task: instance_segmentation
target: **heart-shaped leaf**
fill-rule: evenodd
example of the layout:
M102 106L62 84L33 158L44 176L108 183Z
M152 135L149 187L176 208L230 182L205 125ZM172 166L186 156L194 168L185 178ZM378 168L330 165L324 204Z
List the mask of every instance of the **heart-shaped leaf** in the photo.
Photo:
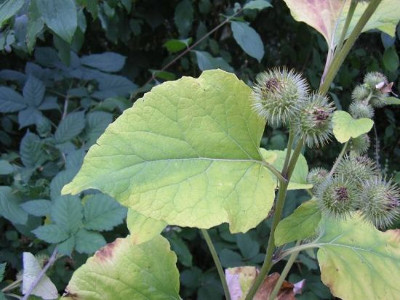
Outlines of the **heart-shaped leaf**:
M179 274L176 264L177 259L175 254L171 251L168 243L166 239L160 236L139 245L134 244L133 240L129 236L125 239L120 238L107 245L95 253L93 257L89 258L85 264L75 271L66 289L67 294L65 299L108 299L112 300L121 299L180 299L179 294Z
M333 133L336 139L341 143L347 142L351 138L355 138L370 131L374 123L372 120L367 118L355 119L348 113L344 111L335 111L332 119L333 125Z
M352 219L345 220L338 220L327 218L322 219L320 228L321 236L316 244L319 248L317 255L321 270L322 281L330 288L333 295L344 300L349 299L397 299L400 292L400 288L398 284L400 281L400 230L390 230L386 232L381 232L372 225L363 221L359 215L355 215Z
M141 99L137 100L133 107L127 110L113 123L90 149L84 161L82 168L72 182L64 187L63 193L77 193L90 188L98 189L110 195L122 204L131 208L146 217L176 225L207 228L229 221L231 232L244 232L256 226L267 216L273 202L276 183L271 174L265 167L258 149L265 123L252 109L250 97L251 89L234 75L220 70L205 71L198 79L187 77L159 85Z

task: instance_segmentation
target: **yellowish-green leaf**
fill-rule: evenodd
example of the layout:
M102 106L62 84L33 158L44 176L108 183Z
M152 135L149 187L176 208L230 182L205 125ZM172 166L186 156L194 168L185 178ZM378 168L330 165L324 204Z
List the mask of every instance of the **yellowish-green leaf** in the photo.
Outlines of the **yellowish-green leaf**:
M329 45L336 45L339 39L351 1L337 0L284 0L290 9L293 17L298 21L304 22L318 31L323 35ZM383 0L377 9L363 29L363 32L373 29L378 29L392 36L395 36L395 30L400 18L400 11L398 8L398 0ZM347 37L350 34L367 6L367 2L359 1L347 33ZM330 42L334 39L333 43Z
M316 230L321 219L321 213L315 198L302 204L290 215L284 219L280 221L276 229L275 234L275 244L278 246L284 245L284 244L298 240L302 240L311 237L316 234Z
M359 215L355 215L352 219L345 220L337 220L325 218L322 219L320 228L322 235L316 244L319 248L317 255L321 270L322 281L330 288L333 295L339 298L346 300L381 299L381 300L392 299L397 299L400 294L400 230L390 230L386 232L381 232L370 224L364 222Z
M152 239L156 236L160 234L167 224L163 221L156 220L145 216L132 209L128 209L127 220L127 226L131 235L131 238L134 240L135 244L138 244L146 242Z
M301 153L294 170L287 190L308 189L313 188L313 185L308 183L307 182L308 167L307 162L304 156ZM281 171L283 167L286 154L286 149L285 151L275 150L266 150L260 147L260 151L263 157L266 162L272 165L279 171Z
M341 143L347 142L351 138L355 138L370 131L374 123L371 119L367 118L355 119L348 113L344 111L335 111L332 119L333 125L333 133L336 139Z
M268 215L274 199L276 182L263 163L259 150L259 144L264 130L265 122L252 110L250 97L251 89L234 75L220 70L205 71L198 79L184 77L176 81L166 82L156 87L123 113L105 132L87 154L82 168L72 182L64 187L63 193L77 193L90 188L98 189L110 195L122 204L136 211L146 217L176 225L205 228L228 222L232 232L244 232L256 226Z
M120 238L107 245L95 253L93 257L89 258L85 264L75 271L66 289L67 294L67 298L91 300L104 299L115 300L138 299L136 300L155 299L172 299L170 300L180 299L179 294L179 274L176 264L177 259L175 254L170 250L170 246L165 238L159 236L145 243L138 245L134 243L130 236L126 238Z

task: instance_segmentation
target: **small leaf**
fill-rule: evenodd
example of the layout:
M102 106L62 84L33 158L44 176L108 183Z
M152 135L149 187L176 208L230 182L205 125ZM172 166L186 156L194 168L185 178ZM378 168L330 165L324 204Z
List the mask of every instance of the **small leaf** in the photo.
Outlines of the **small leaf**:
M4 278L5 269L6 267L6 263L1 263L0 266L0 282L2 282Z
M67 115L64 119L62 119L58 127L57 128L54 136L57 143L61 143L66 142L70 140L75 137L81 133L85 126L85 117L84 112L72 112Z
M23 88L23 93L24 101L32 106L38 107L41 103L43 100L45 92L45 87L42 81L31 75L30 75L27 80Z
M43 117L42 113L36 108L34 107L29 106L25 109L19 111L18 116L18 122L20 126L18 127L21 129L28 126L33 125L40 121Z
M102 235L96 232L92 232L81 228L77 233L75 236L75 248L77 252L82 253L91 254L98 250L100 248L106 245L106 241Z
M90 196L85 203L84 208L84 226L86 229L99 231L110 230L114 227L122 223L126 216L127 212L126 208L122 206L111 197L103 194L95 194L97 195Z
M70 256L71 256L73 250L75 246L75 235L73 235L69 237L69 238L57 245L58 252L63 255Z
M176 256L169 248L168 242L163 238L159 236L146 243L135 245L129 236L123 239L119 238L112 243L107 245L95 253L93 257L89 258L85 264L75 271L66 289L67 296L72 296L80 299L84 299L98 295L103 299L115 299L116 295L123 299L180 299L179 294L179 273L176 267Z
M33 254L24 251L23 256L23 262L22 285L22 294L26 294L31 286L35 281L40 274L42 269L38 261ZM39 282L33 290L32 294L40 297L43 299L58 299L58 292L56 287L49 278L44 274Z
M0 27L10 18L16 14L23 6L25 2L24 0L4 0L0 5Z
M191 267L192 265L192 260L193 258L188 247L184 241L179 237L176 235L171 236L173 237L168 238L169 242L170 242L172 251L174 251L176 254L180 263L185 266L187 267Z
M60 37L68 43L72 43L72 39L77 28L77 10L75 6L75 1L71 0L54 0L50 1L44 0L36 0L37 6L41 14L44 21L48 27L52 30Z
M254 0L247 3L243 6L243 9L254 9L260 11L266 8L272 7L272 5L268 2L270 1L264 0Z
M36 236L38 238L48 243L58 243L68 239L69 236L67 232L63 230L64 229L59 226L54 224L47 224L49 225L44 225L39 227L32 231Z
M385 103L388 105L400 105L400 99L393 97L388 97L385 99Z
M280 221L276 229L275 234L275 242L276 246L281 246L287 243L308 238L313 236L316 234L316 230L321 219L321 213L316 200L311 200L301 204L293 213L284 219Z
M52 180L50 184L50 196L52 200L53 200L61 196L61 191L64 186L73 179L77 172L77 170L73 169L68 169L58 173Z
M0 87L0 112L5 113L16 112L23 109L27 107L27 105L24 101L24 99L20 94L16 92L12 89L7 87Z
M399 57L397 53L396 48L393 46L386 49L383 55L383 63L385 68L390 72L394 72L398 69L399 65Z
M238 247L241 253L245 259L249 259L255 256L259 253L259 249L260 247L258 243L254 240L247 234L238 234L236 237Z
M355 138L370 131L374 123L372 120L367 118L355 119L348 113L344 111L335 111L332 119L333 125L333 133L336 139L341 143L347 142L351 138Z
M83 209L81 201L79 197L70 195L68 196L61 196L55 199L51 208L51 219L61 228L70 234L75 234L82 225L83 213Z
M203 71L212 69L216 69L220 68L221 69L229 72L233 72L233 68L221 57L213 57L212 55L205 51L196 51L198 50L192 52L195 52L199 69Z
M42 149L43 145L42 140L36 135L28 131L27 132L21 141L20 148L20 153L21 159L24 165L29 168L36 168L45 161L45 156Z
M308 165L306 160L304 156L300 154L296 165L289 183L288 190L307 189L312 188L312 184L307 183ZM283 167L285 159L286 154L286 150L266 150L260 147L260 151L265 161L273 165L277 170L281 171Z
M189 33L191 29L193 20L193 8L192 1L187 0L183 0L178 3L178 4L175 9L175 11L174 20L178 30L181 37L186 37Z
M0 175L5 175L12 174L14 172L14 168L8 161L4 160L0 160Z
M103 99L110 98L108 97L126 96L133 92L138 87L127 78L122 76L107 74L103 74L96 77L96 79L99 83L99 90L93 93L92 95L94 98Z
M260 62L264 55L264 46L262 41L258 33L245 22L241 22L231 21L231 27L233 34L233 36L241 48L249 55L255 58Z
M356 214L351 219L343 220L336 220L329 218L323 218L320 226L321 236L315 244L319 249L317 255L318 261L320 265L322 282L328 286L334 296L343 299L396 299L400 292L400 288L398 284L400 277L400 253L399 249L400 237L400 230L390 230L386 232L381 232L372 225L362 220L360 216Z
M114 52L106 52L99 54L94 54L86 56L83 56L80 60L82 64L102 71L107 72L116 72L120 71L123 67L125 63L126 57Z
M94 144L96 141L101 135L107 127L113 120L113 115L110 113L100 111L96 111L87 114L87 125L85 130L88 141L87 143L90 145Z
M28 219L28 215L19 205L20 200L15 196L10 187L6 186L0 186L0 215L7 219L15 224L25 224Z
M222 266L226 268L229 267L242 266L243 264L241 255L238 253L229 249L222 249L218 254L220 258Z
M171 53L175 53L187 48L191 44L192 40L192 38L187 38L189 39L171 39L166 42L165 42L163 46Z
M152 239L156 236L158 236L167 225L167 223L163 221L156 220L145 216L132 209L128 209L127 220L126 219L127 224L131 237L135 244L138 244L146 242Z
M22 203L21 206L26 212L34 216L42 217L50 214L51 202L52 201L40 199L38 200L33 200Z
M44 22L39 11L37 7L36 1L31 1L29 7L28 16L29 14L28 23L26 36L26 40L28 51L30 54L32 52L35 46L37 36L40 34L44 27Z

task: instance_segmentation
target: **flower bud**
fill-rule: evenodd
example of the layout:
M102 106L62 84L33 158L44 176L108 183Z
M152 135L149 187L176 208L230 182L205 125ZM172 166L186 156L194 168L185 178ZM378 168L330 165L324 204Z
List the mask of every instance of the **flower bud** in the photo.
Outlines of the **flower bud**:
M293 70L289 71L286 69L275 69L264 72L258 75L256 84L253 88L252 98L253 102L253 107L256 112L267 121L268 124L276 126L288 124L288 121L298 113L300 104L305 101L309 88L307 83L303 77L299 74L294 72Z
M399 190L391 181L387 182L379 176L376 176L364 183L361 196L362 202L360 206L360 210L364 218L372 223L379 228L384 228L393 224L394 220L400 217L400 195Z
M350 147L351 151L358 155L358 156L366 153L370 147L370 139L367 133L362 135L356 138L352 138L350 141Z
M314 168L310 170L307 176L307 182L313 185L313 191L317 191L318 188L320 184L322 184L325 180L329 172L326 169L318 167L319 168Z
M379 172L377 168L375 163L371 159L366 156L359 156L352 154L354 155L348 155L344 157L339 163L334 173L342 177L350 182L354 183L354 185L360 187L361 183L375 176L379 175Z
M348 216L351 212L355 211L359 203L360 199L360 195L357 188L354 184L347 180L342 176L335 176L324 181L319 187L316 195L319 201L320 206L323 213L333 216L337 218L344 218Z
M366 86L362 85L359 85L355 87L352 93L352 97L353 101L364 101L370 97L371 92Z
M310 147L316 146L317 147L324 145L329 139L332 132L332 126L331 122L334 109L335 109L333 103L329 101L327 97L319 94L314 94L309 97L309 102L303 103L303 106L294 120L294 126L297 135L305 138L306 144Z
M362 118L373 118L374 114L374 110L372 106L368 104L363 101L352 102L349 108L349 111L352 116L357 119Z

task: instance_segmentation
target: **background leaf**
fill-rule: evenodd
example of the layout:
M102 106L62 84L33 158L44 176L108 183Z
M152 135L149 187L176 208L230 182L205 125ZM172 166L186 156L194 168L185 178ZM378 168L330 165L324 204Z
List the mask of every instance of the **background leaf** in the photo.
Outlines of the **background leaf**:
M23 90L23 94L25 102L28 103L33 106L38 107L41 103L43 100L45 92L45 87L42 81L38 79L33 76L29 76L24 86Z
M70 234L75 234L82 225L83 213L83 209L80 198L76 196L61 196L53 200L53 204L51 210L51 219L61 228Z
M21 206L25 211L32 215L37 216L45 216L49 214L50 214L51 202L52 201L40 199L38 200L33 200L22 203Z
M63 119L61 121L55 132L54 136L57 143L62 143L70 140L81 133L85 126L85 123L84 112L73 112L71 113L70 113Z
M13 90L13 89L6 87L0 87L0 112L5 113L15 112L25 108L27 105L21 95Z
M96 194L89 197L86 201L84 207L84 225L85 229L101 231L106 230L110 230L114 227L122 223L126 216L127 210L125 207L123 207L111 197L103 194Z
M100 54L94 54L86 56L83 56L80 60L82 64L102 71L107 72L116 72L120 71L123 67L125 63L125 57L117 53L111 52L105 52Z
M169 248L168 242L160 236L146 243L135 245L129 237L122 239L120 238L104 247L99 251L74 273L66 289L67 295L73 295L76 297L84 299L90 295L96 294L106 299L138 299L144 297L150 299L180 299L179 294L179 273L176 267L176 256Z
M199 69L203 71L207 70L220 68L221 69L229 72L233 72L233 68L221 57L213 57L212 55L205 51L197 51L197 50L193 52L195 52Z
M75 246L76 250L80 253L92 254L93 253L106 244L104 237L100 234L96 232L92 232L82 228L76 233L75 238Z
M0 5L0 26L2 26L5 21L6 21L13 16L21 9L24 4L24 0L4 0Z
M175 9L175 13L174 20L178 30L181 37L187 37L192 26L193 18L193 9L192 2L188 0L181 0Z
M25 224L28 219L28 215L19 205L19 200L13 193L11 188L7 186L0 186L0 215L7 219L13 223L20 224Z
M48 27L52 30L60 37L68 43L71 43L72 39L77 28L77 10L75 6L75 1L71 0L55 0L51 1L43 0L36 0L37 6L41 14L44 21Z
M242 49L249 55L255 58L260 62L264 55L264 46L262 41L258 33L246 23L242 22L232 21L231 24L231 29L233 33L233 36Z
M64 241L68 239L69 235L63 228L55 224L47 224L49 225L44 225L39 227L32 231L38 238L45 241L49 243L58 243Z

